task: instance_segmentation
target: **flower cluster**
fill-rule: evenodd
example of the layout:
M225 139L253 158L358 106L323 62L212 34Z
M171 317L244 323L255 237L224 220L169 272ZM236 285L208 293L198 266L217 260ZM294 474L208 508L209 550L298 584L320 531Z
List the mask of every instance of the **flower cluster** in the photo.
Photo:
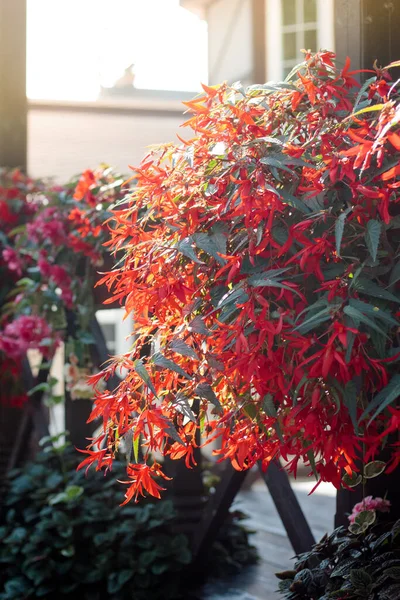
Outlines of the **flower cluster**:
M371 496L366 496L362 501L356 504L353 508L352 512L348 518L351 524L355 522L357 516L361 513L365 511L389 512L391 505L390 501L379 497L374 498Z
M8 397L4 391L0 399L20 405L26 397L21 380L22 361L28 350L37 349L46 360L51 358L60 341L71 335L67 330L68 313L76 313L73 337L68 345L78 345L82 363L86 361L89 325L95 306L93 290L97 270L103 265L105 253L103 246L108 236L106 221L110 215L110 209L123 197L122 178L105 166L93 171L88 171L63 187L48 181L35 181L18 171L0 170L0 273L3 283L0 295L0 376L3 383L7 380ZM90 197L77 192L86 185L90 173Z
M51 340L52 336L52 329L42 317L31 315L20 315L14 320L7 324L0 335L0 350L9 357L15 359L19 359L26 354L29 349L37 349L42 353L45 358L49 358L54 352L54 348L57 344L58 340Z
M124 436L133 432L134 443L143 445L143 467L127 467L133 481L126 495L135 498L152 474L152 452L157 451L175 458L190 458L201 434L204 442L219 438L219 459L229 458L236 469L247 469L260 461L265 469L273 458L283 457L294 475L299 461L305 461L319 481L328 481L340 488L343 476L358 472L360 462L372 460L386 442L386 433L400 390L400 375L396 374L400 356L398 287L400 230L400 83L391 81L390 68L373 72L361 90L347 60L343 70L335 67L333 53L305 54L305 59L288 82L243 88L239 85L204 86L204 94L185 105L194 114L187 123L195 132L194 139L152 150L135 173L136 184L126 206L114 212L111 235L113 250L125 249L125 260L104 278L114 300L119 300L134 317L134 351L118 358L102 372L105 379L121 368L128 374L112 394L98 391L92 418L103 417L104 429L85 463L104 464L104 454L95 447L107 447L108 467ZM399 447L393 448L391 469L399 458Z

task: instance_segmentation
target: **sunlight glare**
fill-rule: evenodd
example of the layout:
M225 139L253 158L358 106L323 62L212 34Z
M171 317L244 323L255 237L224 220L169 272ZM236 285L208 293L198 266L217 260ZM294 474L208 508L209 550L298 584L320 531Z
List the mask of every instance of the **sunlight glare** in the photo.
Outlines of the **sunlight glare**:
M195 15L179 6L179 0L41 0L27 0L27 93L29 98L36 98L60 100L97 100L101 86L110 87L131 63L135 63L135 88L192 91L200 90L200 82L207 83L207 24Z

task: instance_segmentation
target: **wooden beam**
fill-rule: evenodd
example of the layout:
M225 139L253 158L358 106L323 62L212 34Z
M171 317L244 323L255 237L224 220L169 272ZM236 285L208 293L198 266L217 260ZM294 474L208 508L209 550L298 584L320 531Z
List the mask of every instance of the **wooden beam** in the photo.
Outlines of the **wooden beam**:
M209 499L204 511L202 520L195 533L192 546L192 569L196 574L203 569L212 546L218 535L218 533L228 514L229 510L247 475L247 471L237 471L228 463L216 488L215 494Z
M308 523L305 517L295 494L292 488L287 474L278 461L272 461L265 472L262 471L261 464L259 462L260 472L267 486L273 500L278 513L287 533L289 539L295 553L298 554L309 551L315 543L315 540Z
M361 0L335 0L334 5L335 46L338 63L343 66L348 55L351 60L352 69L357 69L361 68Z
M315 542L313 534L292 488L287 474L278 461L272 461L266 472L262 472L261 463L259 463L260 472L274 503L293 549L296 554L309 551ZM231 505L240 489L248 471L235 471L232 466L228 463L215 492L214 496L210 498L205 508L203 518L196 532L193 542L192 550L193 554L192 572L196 573L200 572L205 563L205 558L208 554L218 534L219 530L227 516Z
M27 165L27 111L26 88L26 0L0 0L0 150L0 166L13 167L21 167L25 172Z

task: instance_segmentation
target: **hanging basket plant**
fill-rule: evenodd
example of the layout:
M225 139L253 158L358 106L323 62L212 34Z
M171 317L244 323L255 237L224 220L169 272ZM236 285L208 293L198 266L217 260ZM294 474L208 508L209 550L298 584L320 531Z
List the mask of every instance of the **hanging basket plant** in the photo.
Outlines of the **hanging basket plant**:
M0 395L0 402L19 406L27 400L26 382L22 380L22 363L28 351L37 350L45 362L51 360L58 345L63 341L67 342L68 350L78 356L81 368L87 367L89 345L93 342L90 331L90 324L96 309L104 300L96 292L94 286L99 277L99 272L108 270L109 255L103 245L108 237L108 228L105 222L110 215L110 208L123 197L122 178L107 167L101 167L96 170L88 170L65 185L58 185L46 180L34 180L17 170L0 170L0 274L3 278L0 293L0 369L2 385ZM74 331L67 331L70 314L74 314Z
M124 368L128 374L112 394L99 390L91 418L103 417L104 428L82 464L109 468L123 438L133 435L134 452L127 469L130 484L126 493L127 501L147 492L158 497L161 486L152 479L163 474L159 465L151 458L154 450L192 466L198 428L206 442L219 438L218 457L230 459L236 469L248 469L260 460L264 469L276 457L283 457L294 474L301 459L320 481L350 485L362 465L372 461L400 420L397 399L400 394L399 304L400 174L399 82L391 82L390 67L367 74L369 78L361 88L347 62L342 70L335 67L333 53L323 52L313 55L306 53L304 60L283 83L254 86L204 86L204 94L185 104L193 115L186 124L194 130L194 139L152 150L134 174L135 186L126 205L114 211L111 234L113 251L125 251L124 263L103 277L113 299L123 303L127 312L133 315L135 341L132 351L117 358L91 381L95 383ZM389 463L368 468L394 469L400 459L399 445L393 444ZM139 439L143 444L143 460L138 460ZM193 410L193 402L200 402L200 411Z

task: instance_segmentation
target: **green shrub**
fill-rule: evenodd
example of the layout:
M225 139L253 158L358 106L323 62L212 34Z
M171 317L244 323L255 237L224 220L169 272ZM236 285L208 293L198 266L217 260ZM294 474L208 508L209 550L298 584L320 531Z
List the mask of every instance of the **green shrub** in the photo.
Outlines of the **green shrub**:
M375 523L364 532L357 535L342 527L335 530L330 536L326 535L311 551L298 556L294 570L276 574L280 580L279 589L287 600L400 600L400 520L395 523ZM360 515L365 515L367 511Z
M190 561L191 557L186 536L173 533L174 510L171 502L167 501L120 507L121 489L115 482L123 477L124 466L118 463L106 480L98 473L76 471L77 459L76 452L69 447L54 448L50 446L22 470L15 470L11 475L0 536L1 542L0 557L1 565L0 584L5 587L0 595L1 600L19 600L42 597L62 599L78 594L80 599L97 600L110 597L115 599L176 598L179 581L179 574Z
M116 481L125 479L124 465L118 461L114 464L112 473L105 476L94 471L75 471L80 458L69 444L56 446L48 445L36 457L34 461L10 473L0 529L0 600L24 600L40 598L61 600L76 597L80 600L127 599L139 600L176 599L181 597L183 587L188 585L186 576L191 558L187 537L174 531L175 514L172 503L168 500L142 502L121 507L121 488ZM210 564L206 569L207 575L219 577L235 572L243 566L256 562L256 550L248 543L248 532L239 524L243 513L233 512L223 525L210 557Z

